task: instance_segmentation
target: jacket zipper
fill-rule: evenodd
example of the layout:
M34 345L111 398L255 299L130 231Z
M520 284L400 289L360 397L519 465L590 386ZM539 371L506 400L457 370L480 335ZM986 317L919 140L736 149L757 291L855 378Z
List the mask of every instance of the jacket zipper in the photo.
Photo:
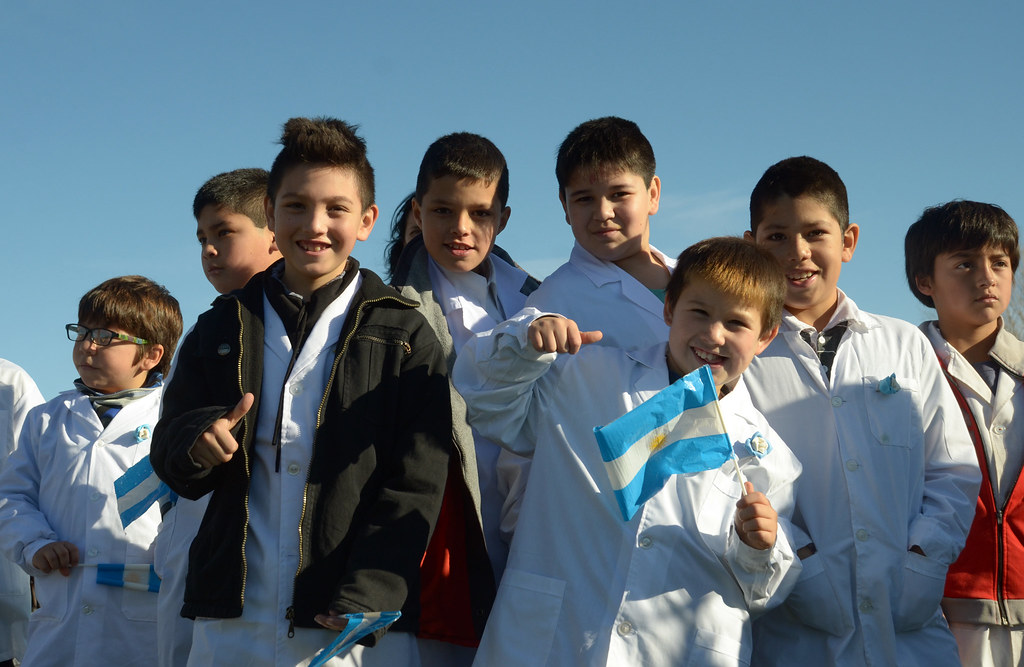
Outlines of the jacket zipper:
M389 299L395 300L404 305L412 305L400 299L388 296L361 302L357 309L353 324L342 345L340 352L336 354L329 377L324 389L324 393L318 408L314 434L318 432L322 420L323 412L341 360L346 352L350 342L358 329L365 306ZM292 605L287 608L285 617L288 622L288 638L294 638L295 600L295 583L302 570L304 557L302 529L306 514L309 477L310 471L308 465L304 484L302 505L298 527L298 563L293 583ZM411 353L411 346L402 340L407 351ZM381 342L387 342L382 339L371 337L366 338ZM314 439L314 450L316 444Z
M241 551L242 563L242 584L240 596L240 604L244 609L245 589L247 578L247 566L246 549L247 535L250 515L249 510L249 493L247 490L244 500L244 506L245 518L243 523ZM244 333L244 322L242 316L242 307L241 302L237 300L237 313L239 324L238 384L241 396L245 395L242 376L243 345ZM241 422L243 431L240 446L242 452L247 482L247 488L251 481L251 468L247 450L244 444L247 428L246 415Z
M1004 593L1004 570L1005 566L1004 557L1004 511L1006 504L996 512L997 530L997 580L996 584L997 588L996 592L1001 621L1004 627L1009 625Z

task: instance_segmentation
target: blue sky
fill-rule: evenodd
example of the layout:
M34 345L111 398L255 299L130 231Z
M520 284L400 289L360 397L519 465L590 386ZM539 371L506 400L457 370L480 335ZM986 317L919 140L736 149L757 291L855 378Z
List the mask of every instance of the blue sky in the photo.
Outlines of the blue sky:
M487 135L503 150L510 165L512 218L498 242L539 278L566 259L573 241L559 204L553 170L555 149L571 128L589 118L615 114L635 120L653 143L663 187L661 211L652 219L652 242L672 255L703 237L745 230L749 192L766 167L784 157L809 153L836 167L849 189L852 219L862 225L861 243L839 282L865 309L918 322L932 314L912 298L903 277L902 240L906 228L926 206L961 197L998 203L1020 221L1023 215L1024 7L1021 3L653 2L445 2L132 2L0 2L0 125L4 132L0 177L8 286L0 299L6 318L0 329L0 355L26 367L47 397L69 387L76 376L62 325L75 321L80 294L109 277L140 272L166 285L181 302L187 327L216 295L201 273L190 200L207 177L236 167L270 166L282 123L291 116L332 115L360 125L376 169L381 222L354 254L368 268L380 269L390 212L412 187L424 148L441 134L464 130Z

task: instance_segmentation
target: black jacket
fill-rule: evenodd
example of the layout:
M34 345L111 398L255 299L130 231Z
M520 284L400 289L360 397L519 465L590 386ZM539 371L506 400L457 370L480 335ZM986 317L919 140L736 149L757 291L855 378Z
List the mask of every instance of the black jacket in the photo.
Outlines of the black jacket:
M419 564L438 513L447 474L451 443L451 423L446 364L435 336L412 302L383 284L374 273L363 270L363 281L347 314L318 413L313 450L299 530L299 564L289 621L301 627L318 627L313 615L333 610L342 613L402 609L403 615L393 629L416 630L419 610ZM154 432L150 456L156 473L178 493L193 500L213 491L208 509L190 551L183 615L228 618L242 615L247 568L260 566L245 559L249 494L262 491L250 487L253 438L259 409L277 409L277 397L260 398L264 343L264 273L255 276L244 289L218 298L183 342L172 378L164 394L161 419ZM187 453L199 436L248 392L255 394L255 405L235 427L240 449L230 461L205 472L197 468Z

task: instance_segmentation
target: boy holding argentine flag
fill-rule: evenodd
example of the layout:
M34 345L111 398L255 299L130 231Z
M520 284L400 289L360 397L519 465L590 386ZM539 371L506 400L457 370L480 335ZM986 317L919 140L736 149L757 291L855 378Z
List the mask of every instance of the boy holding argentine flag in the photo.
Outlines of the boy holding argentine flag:
M31 615L25 665L152 665L156 660L157 579L150 576L154 542L161 516L158 494L141 492L149 482L158 482L148 462L151 430L157 422L162 391L162 374L166 372L183 327L178 302L161 286L139 275L109 279L84 295L80 301L77 323L66 325L68 337L74 342L73 360L79 375L75 388L30 411L24 423L17 446L0 475L0 545L5 555L35 578L35 591L41 607ZM131 584L132 575L141 574L140 582Z
M594 345L601 332L580 332L573 321L530 309L466 344L456 363L453 379L467 401L471 423L489 438L534 460L507 566L479 651L476 665L747 664L751 651L750 614L778 604L792 586L800 567L786 533L800 464L750 402L740 375L753 357L774 339L786 290L777 264L769 254L740 239L720 238L700 242L683 252L668 287L664 317L670 328L668 342L632 351ZM614 434L620 423L649 417L655 425L640 443Z

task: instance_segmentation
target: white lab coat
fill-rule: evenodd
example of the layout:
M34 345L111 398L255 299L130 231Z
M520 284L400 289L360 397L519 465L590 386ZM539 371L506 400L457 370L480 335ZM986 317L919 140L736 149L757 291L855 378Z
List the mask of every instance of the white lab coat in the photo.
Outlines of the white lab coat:
M622 519L592 429L613 421L669 385L664 343L631 352L589 345L574 357L536 353L524 337L536 311L529 310L466 345L456 363L453 380L469 405L471 420L484 434L508 447L535 445L535 460L507 568L478 653L476 665L611 665L746 664L751 648L749 613L778 604L795 580L800 567L787 538L784 517L773 549L754 551L737 539L732 523L741 488L731 461L719 469L673 477L628 523ZM800 464L750 404L741 381L720 404L747 478L768 496L781 518L790 514ZM751 455L744 443L757 430L770 440L774 449L761 460Z
M960 411L926 337L910 323L862 312L840 291L838 308L827 328L843 320L852 320L835 356L830 382L814 353L798 332L806 326L787 312L777 339L752 362L745 378L754 403L791 447L804 467L792 523L810 535L794 546L813 541L818 552L804 559L802 577L785 605L755 622L754 664L903 665L959 665L956 647L940 609L946 570L960 552L973 519L980 478L976 457ZM894 373L901 390L890 394L879 391L879 383ZM927 556L907 551L916 544Z
M157 594L96 584L96 568L75 567L68 578L55 571L45 575L33 568L31 559L40 548L54 541L70 541L78 547L80 563L152 564L152 548L161 514L157 503L126 528L122 527L113 482L149 454L149 435L157 421L162 388L158 388L124 406L105 429L87 397L76 390L68 391L29 412L18 446L0 476L0 545L6 556L35 577L36 594L41 607L31 615L25 664L68 665L152 665L155 661Z
M527 300L526 305L544 312L559 313L577 322L581 330L601 330L604 336L600 344L628 349L644 348L659 342L667 341L669 328L664 319L664 303L635 278L611 262L599 260L576 242L571 252L569 260L544 280ZM672 272L677 262L652 246L651 250Z
M29 576L6 557L0 557L0 661L16 658L20 659L24 656L31 603ZM18 444L16 440L28 411L44 401L35 384L27 373L18 366L4 359L0 359L0 468Z
M598 259L575 242L568 261L547 277L527 299L526 306L544 312L558 313L577 322L582 331L600 330L603 336L597 345L629 349L645 348L668 340L669 327L664 319L664 303L650 290L614 263ZM510 540L518 518L519 508L527 482L531 461L502 451L498 459L499 475L508 482L509 489L502 513L501 528L506 540ZM672 272L677 261L651 246L651 250Z

